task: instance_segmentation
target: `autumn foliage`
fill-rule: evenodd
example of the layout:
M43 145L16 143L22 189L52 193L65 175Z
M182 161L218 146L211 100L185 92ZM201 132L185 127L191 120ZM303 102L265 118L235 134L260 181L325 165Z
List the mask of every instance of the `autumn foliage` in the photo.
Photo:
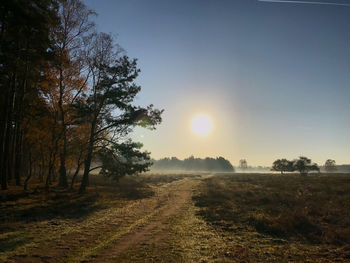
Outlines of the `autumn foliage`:
M0 3L0 61L0 87L2 94L0 98L0 146L0 173L2 190L13 184L23 185L26 190L32 177L36 177L48 190L52 183L57 181L59 186L65 188L74 186L80 171L84 171L80 191L84 191L89 183L89 173L99 167L102 174L117 178L124 175L146 171L150 163L149 153L140 151L140 145L130 141L128 136L135 126L141 125L152 129L161 122L161 110L154 109L152 104L146 107L134 106L133 101L141 88L134 82L139 72L136 60L126 56L110 35L97 32L93 20L95 12L88 9L81 0L5 0Z

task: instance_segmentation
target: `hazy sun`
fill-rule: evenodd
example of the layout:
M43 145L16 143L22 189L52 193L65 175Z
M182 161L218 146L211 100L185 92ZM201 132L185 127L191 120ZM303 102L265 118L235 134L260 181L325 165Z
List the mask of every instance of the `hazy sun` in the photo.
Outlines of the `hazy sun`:
M194 117L191 122L191 128L194 133L198 135L205 135L209 133L211 131L212 127L212 122L210 118L206 115L202 114L199 114Z

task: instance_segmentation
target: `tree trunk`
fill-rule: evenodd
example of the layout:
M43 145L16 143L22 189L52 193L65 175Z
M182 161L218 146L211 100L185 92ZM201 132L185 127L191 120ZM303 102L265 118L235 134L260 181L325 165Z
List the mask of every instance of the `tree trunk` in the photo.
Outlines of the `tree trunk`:
M3 170L4 166L3 160L4 156L4 146L6 131L6 127L7 119L6 121L7 113L7 109L6 104L7 106L8 92L8 88L5 88L4 97L0 97L0 147L0 174L2 190L7 188L7 179Z
M92 158L93 151L94 145L94 136L96 123L96 119L95 117L91 126L90 133L90 137L88 147L88 151L87 156L84 163L84 171L82 180L81 185L79 191L81 193L83 193L88 185L89 185L89 175Z
M81 164L80 162L79 162L75 172L72 178L70 189L73 189L76 178L80 170Z
M39 182L41 182L42 184L43 180L43 165L41 164L39 164L39 173L38 178L39 176Z
M21 77L21 81L20 85L18 85L14 103L15 105L15 116L14 120L16 129L15 132L15 150L14 148L15 154L14 173L15 181L17 186L21 185L21 176L23 161L23 149L22 151L23 143L23 137L22 122L24 114L24 97L26 90L27 80L28 62L26 59L25 64L25 68L23 76ZM28 50L28 42L26 47Z
M2 138L1 147L1 161L0 165L1 173L1 187L3 190L7 189L9 160L9 154L10 140L12 133L12 126L13 104L14 96L15 88L14 90L15 84L15 75L14 73L11 79L8 84L9 85L6 91L5 95L8 95L4 99L3 111L4 115L1 116L2 120L2 130L1 134Z
M52 167L53 166L50 161L49 166L49 168L46 180L45 186L46 190L50 190L49 189L51 183L52 169Z
M65 133L64 132L63 145L63 151L60 155L60 160L59 177L59 186L65 188L69 187L68 186L66 170L65 162L66 164L66 151L67 145L66 147L67 142Z
M77 176L80 170L81 164L82 164L81 160L83 153L83 147L80 151L77 163L77 167L75 172L72 178L70 189L73 189L74 184Z
M15 157L15 169L14 173L15 181L17 186L21 185L21 180L22 162L22 133L18 128L15 135L16 137Z
M52 128L52 132L51 145L49 162L48 173L46 180L45 187L48 190L53 178L52 178L54 170L56 155L57 150L58 146L58 138L56 138L55 127L56 129L55 124Z
M43 151L42 147L42 143L40 146L40 157L39 172L39 181L42 182L44 181L44 174L45 160Z
M31 154L29 151L29 172L24 182L24 188L25 192L27 190L27 186L29 181L32 176L32 167L33 169L32 165L33 167L32 162Z
M89 184L89 174L92 158L92 151L93 147L89 147L87 156L84 163L84 171L82 180L81 185L79 191L81 193L85 192L86 188Z
M7 123L6 128L3 154L4 154L3 159L3 178L4 184L2 188L3 189L7 189L7 183L9 167L10 153L10 141L12 133L12 107L8 109Z
M16 133L17 127L17 123L15 123L13 130L13 135L12 133L10 152L9 156L9 160L8 165L9 165L8 176L8 182L10 182L14 177L15 164L16 156L16 150L15 152L16 146L16 136L14 136Z
M59 86L60 91L60 95L58 105L59 103L59 107L61 118L61 134L63 141L63 145L62 150L60 154L60 159L59 178L59 186L65 188L69 187L68 186L66 170L66 165L67 145L66 130L65 117L65 113L63 107L63 85L62 80L63 76L61 68L60 71L60 88Z

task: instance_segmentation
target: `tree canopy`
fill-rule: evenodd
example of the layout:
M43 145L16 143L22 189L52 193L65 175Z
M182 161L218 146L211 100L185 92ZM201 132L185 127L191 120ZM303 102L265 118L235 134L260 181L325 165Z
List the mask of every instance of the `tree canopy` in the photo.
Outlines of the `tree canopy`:
M96 168L92 164L97 159L101 164L101 174L115 178L130 174L146 171L151 164L149 152L141 150L141 144L130 140L129 135L136 126L154 129L161 121L162 110L158 110L152 105L142 107L135 105L135 99L141 88L135 81L140 71L136 59L129 58L124 50L116 43L111 35L97 31L93 20L95 12L87 8L81 0L6 0L0 2L0 87L3 93L0 99L1 118L0 123L0 172L2 189L6 189L13 179L17 185L21 185L25 176L25 189L34 174L49 188L53 181L59 180L59 187L68 188L67 174L73 170L71 184L72 188L80 170L84 170L80 191L84 191L89 182L89 173Z
M337 168L335 160L329 159L327 160L326 161L324 165L324 169L328 172L332 172L337 171Z
M294 171L293 161L290 161L286 159L278 159L273 163L271 171L272 170L275 171L280 171L282 175L283 173L284 172L288 172Z

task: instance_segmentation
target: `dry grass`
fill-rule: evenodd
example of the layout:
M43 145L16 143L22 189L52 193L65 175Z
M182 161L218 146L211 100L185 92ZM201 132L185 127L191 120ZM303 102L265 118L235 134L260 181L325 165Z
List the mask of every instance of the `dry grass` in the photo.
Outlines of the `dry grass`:
M350 261L350 176L323 176L319 177L313 176L308 177L269 175L231 174L233 175L218 175L205 180L200 192L194 199L200 210L199 215L225 236L243 235L252 247L248 251L260 257L262 252L256 244L271 239L269 249L274 251L276 257L282 260L281 255L275 251L276 244L286 244L290 253L290 245L297 249L294 255L300 254L301 258L295 260L300 260L309 257L313 260L329 259L333 261L338 258L344 261ZM260 244L260 249L264 248Z
M350 262L350 176L301 177L292 175L285 176L266 174L225 174L210 176L200 176L193 174L147 174L136 177L126 177L118 183L97 177L91 178L91 184L86 194L80 195L75 191L65 191L54 187L48 193L32 184L32 188L24 193L20 188L1 193L0 218L0 262L154 262Z
M167 187L186 177L198 177L194 175L187 176L179 174L169 175L152 175L148 174L134 177L126 177L118 182L95 176L90 178L90 186L85 194L81 195L75 191L63 190L53 185L48 193L38 182L33 181L29 190L25 192L19 187L12 187L9 191L1 191L0 216L0 262L79 262L91 257L108 247L110 243L127 233L147 223L150 218L162 210L158 203L162 201L159 195L167 195Z

